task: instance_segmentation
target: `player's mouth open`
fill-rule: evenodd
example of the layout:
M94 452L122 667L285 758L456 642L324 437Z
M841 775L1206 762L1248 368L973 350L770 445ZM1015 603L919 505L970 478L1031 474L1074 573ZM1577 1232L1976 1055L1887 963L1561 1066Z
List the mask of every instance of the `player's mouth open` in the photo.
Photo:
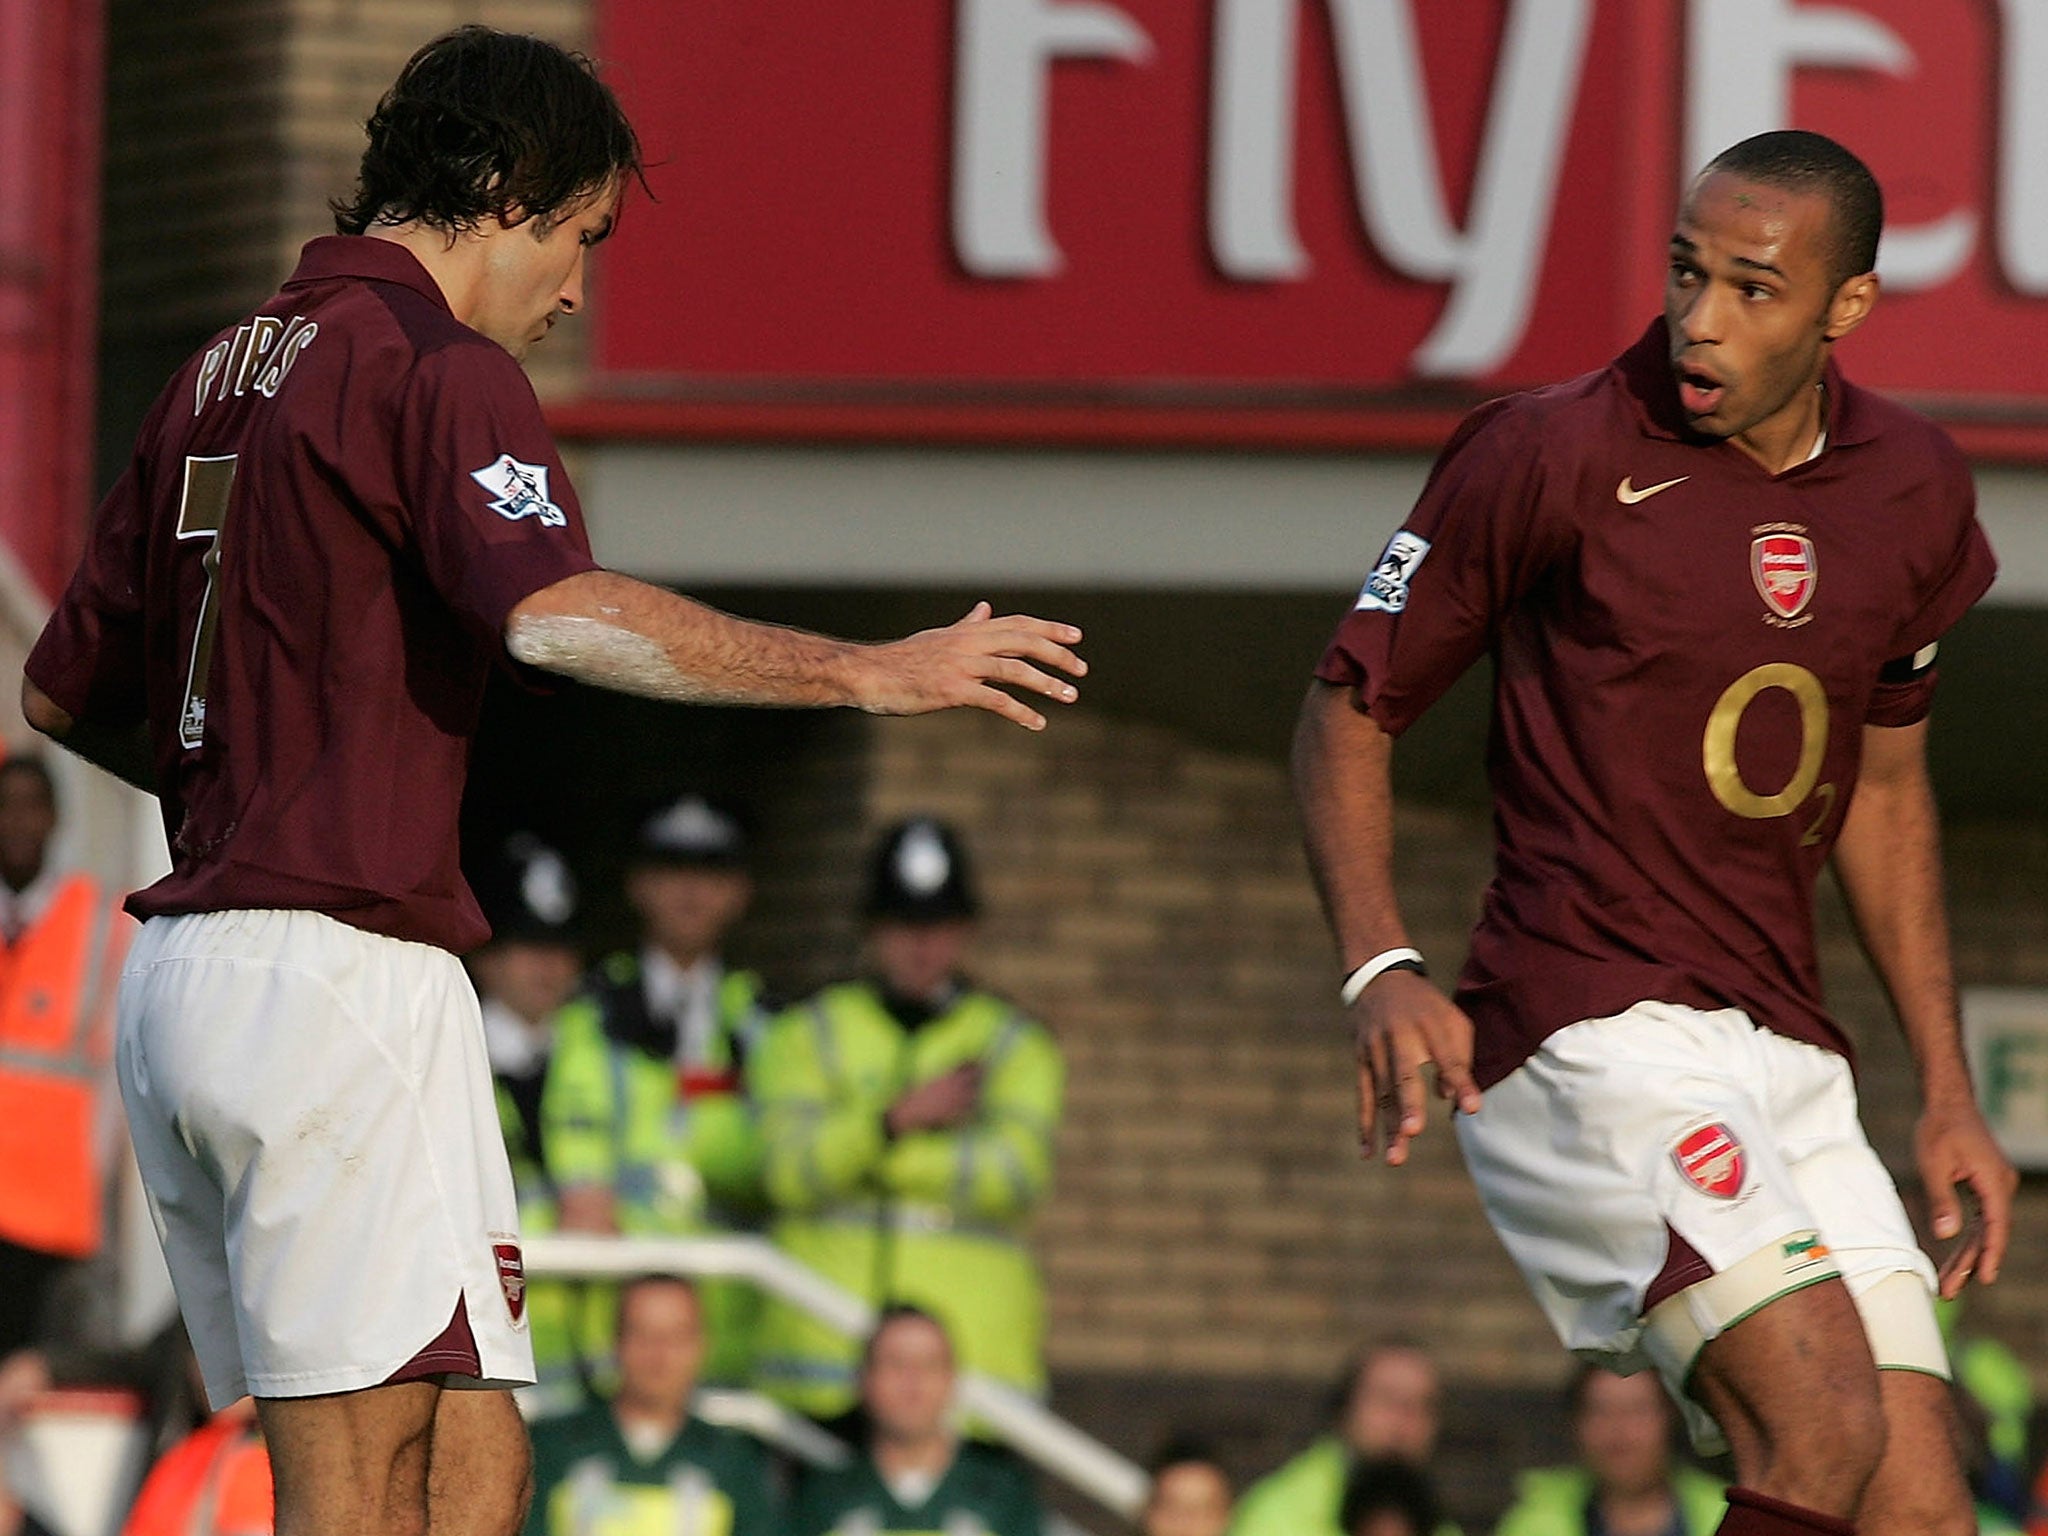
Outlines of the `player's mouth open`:
M1682 407L1688 416L1697 417L1711 414L1720 404L1726 388L1724 383L1702 369L1681 363L1674 364L1674 371Z

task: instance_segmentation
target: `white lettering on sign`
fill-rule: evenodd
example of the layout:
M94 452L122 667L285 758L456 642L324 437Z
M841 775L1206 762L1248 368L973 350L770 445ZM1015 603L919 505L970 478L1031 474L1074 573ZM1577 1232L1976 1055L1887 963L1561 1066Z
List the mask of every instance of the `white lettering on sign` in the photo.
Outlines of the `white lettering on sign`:
M2005 276L2018 291L2033 295L2048 294L2048 159L2048 93L2041 88L2048 75L2048 4L2041 0L2003 0L2001 37L2002 91L1997 183L1999 199L1998 252Z
M1048 277L1060 271L1063 258L1048 229L1045 212L1049 65L1058 58L1099 57L1143 64L1152 54L1151 38L1124 12L1094 0L962 0L959 6L953 189L953 229L956 254L969 274L985 278Z
M1411 0L1324 0L1330 7L1358 207L1376 247L1394 269L1414 279L1452 285L1445 311L1412 360L1422 375L1485 373L1504 361L1527 326L1592 21L1590 0L1521 0L1510 9L1464 230L1449 217ZM1298 0L1218 0L1210 222L1212 252L1225 275L1255 282L1299 278L1310 269L1292 222Z
M1874 70L1897 78L1914 73L1916 57L1895 32L1876 19L1845 6L1801 5L1792 0L1692 0L1689 12L1685 179L1724 148L1755 134L1792 126L1791 87L1798 67ZM1879 271L1893 292L1936 288L1956 275L1969 260L1977 243L1978 221L1975 212L1961 208L1926 225L1889 228L1880 245Z
M1449 287L1442 315L1409 361L1421 376L1479 377L1505 364L1528 330L1589 45L1595 0L1510 0L1463 226L1452 219L1418 36L1422 0L1208 0L1214 13L1207 221L1209 248L1223 276L1246 284L1301 281L1314 267L1294 218L1301 7L1321 3L1329 13L1355 202L1371 246L1402 277ZM1064 264L1046 214L1050 69L1059 59L1096 58L1144 65L1154 57L1153 38L1111 0L959 0L952 183L954 252L969 275L988 279L1051 278ZM1682 180L1731 143L1792 124L1793 83L1802 69L1865 71L1905 80L1920 63L1898 31L1854 4L1796 0L1687 0ZM2048 91L2048 0L1999 0L2001 77L1997 156L1997 258L2013 289L2048 296ZM1892 225L1883 238L1878 266L1890 291L1925 291L1951 282L1974 257L1986 219L1978 207L1963 205L1921 225Z

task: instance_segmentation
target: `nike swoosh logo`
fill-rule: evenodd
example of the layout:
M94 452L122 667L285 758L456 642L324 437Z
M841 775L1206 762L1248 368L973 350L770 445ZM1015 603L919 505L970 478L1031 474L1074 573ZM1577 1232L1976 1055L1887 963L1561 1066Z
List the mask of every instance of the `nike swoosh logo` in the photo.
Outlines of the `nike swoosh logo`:
M1616 494L1618 501L1624 504L1634 504L1645 500L1690 478L1690 476L1681 476L1655 485L1637 490L1632 485L1632 477L1625 477L1617 486Z

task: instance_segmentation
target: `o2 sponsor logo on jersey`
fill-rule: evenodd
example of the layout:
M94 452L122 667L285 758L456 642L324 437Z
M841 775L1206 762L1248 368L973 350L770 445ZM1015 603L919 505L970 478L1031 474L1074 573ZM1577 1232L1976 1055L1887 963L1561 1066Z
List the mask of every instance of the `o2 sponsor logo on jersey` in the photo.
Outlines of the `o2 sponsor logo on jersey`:
M1691 1131L1679 1139L1672 1148L1673 1161L1687 1181L1700 1192L1718 1199L1732 1200L1741 1192L1746 1172L1746 1159L1739 1141L1726 1124L1714 1122Z
M522 1250L518 1242L507 1234L492 1233L492 1250L496 1274L512 1321L515 1325L522 1322L526 1295L526 1280L524 1275Z
M549 498L547 466L524 463L507 452L485 468L470 472L471 478L495 498L490 504L491 509L511 522L534 516L543 526L560 527L566 524L566 513Z
M1362 588L1354 610L1375 610L1398 613L1404 610L1408 600L1410 582L1431 547L1428 541L1403 528L1394 534Z
M1777 623L1788 625L1807 622L1811 615L1804 616L1817 588L1817 564L1813 542L1795 525L1768 525L1755 529L1751 549L1751 573L1757 589Z

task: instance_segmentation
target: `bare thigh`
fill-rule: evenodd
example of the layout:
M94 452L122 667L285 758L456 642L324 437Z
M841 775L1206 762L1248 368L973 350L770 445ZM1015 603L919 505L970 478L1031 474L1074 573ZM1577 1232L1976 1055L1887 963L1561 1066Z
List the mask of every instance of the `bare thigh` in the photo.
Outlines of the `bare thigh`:
M454 1390L442 1392L434 1417L429 1470L429 1536L514 1536L523 1526L532 1491L530 1442L525 1425L509 1390Z
M1713 1415L1726 1436L1742 1486L1809 1509L1847 1519L1854 1515L1885 1447L1885 1421L1877 1372L1858 1312L1844 1284L1837 1278L1781 1296L1728 1329L1702 1349L1690 1382L1690 1393Z
M276 1536L417 1536L426 1531L429 1449L441 1389L435 1381L417 1381L313 1397L257 1399L257 1406L272 1465L275 1488Z

